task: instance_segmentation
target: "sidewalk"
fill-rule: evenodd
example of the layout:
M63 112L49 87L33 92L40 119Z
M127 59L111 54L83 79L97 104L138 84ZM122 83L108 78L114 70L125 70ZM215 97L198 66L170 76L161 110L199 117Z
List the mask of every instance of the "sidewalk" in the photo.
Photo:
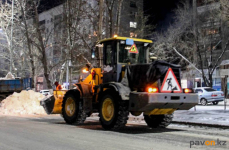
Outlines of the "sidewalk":
M195 124L219 127L221 126L224 127L228 127L229 129L229 105L227 102L226 110L224 110L224 103L222 102L217 105L212 105L210 104L206 106L198 105L196 106L196 110L193 108L189 110L178 110L174 112L174 114L173 123L190 124ZM141 122L145 120L144 119L143 115L137 116L138 117L130 115L129 116L129 121Z
M228 126L229 128L229 105L225 111L223 105L215 106L212 105L208 106L202 106L198 105L197 107L196 105L196 110L193 108L187 111L185 111L179 110L174 113L174 117L173 121L179 123L191 123L207 125L222 126Z

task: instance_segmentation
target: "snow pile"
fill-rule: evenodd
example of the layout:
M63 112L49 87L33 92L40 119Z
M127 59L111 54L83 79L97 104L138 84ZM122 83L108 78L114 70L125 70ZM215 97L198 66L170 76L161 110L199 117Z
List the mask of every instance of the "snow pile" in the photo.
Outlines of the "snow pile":
M0 80L4 80L15 79L14 75L10 72L8 72L6 76L4 78L0 78Z
M15 79L14 75L10 72L8 72L5 78L8 79Z
M44 98L45 96L40 93L30 90L28 91L21 91L20 93L16 93L16 92L9 96L0 103L0 116L1 114L6 115L42 115L46 114L43 107L41 106L40 105L40 100Z

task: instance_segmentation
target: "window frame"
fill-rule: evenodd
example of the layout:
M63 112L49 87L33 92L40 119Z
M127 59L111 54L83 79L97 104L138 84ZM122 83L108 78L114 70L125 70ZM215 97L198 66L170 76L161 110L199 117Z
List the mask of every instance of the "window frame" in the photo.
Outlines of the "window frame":
M117 52L115 52L116 46L117 41L109 41L102 43L104 44L103 51L104 57L103 61L103 65L108 65L113 66L117 64ZM112 50L111 55L111 64L107 64L107 57L108 59L107 54L107 46L110 45L111 45L111 52Z

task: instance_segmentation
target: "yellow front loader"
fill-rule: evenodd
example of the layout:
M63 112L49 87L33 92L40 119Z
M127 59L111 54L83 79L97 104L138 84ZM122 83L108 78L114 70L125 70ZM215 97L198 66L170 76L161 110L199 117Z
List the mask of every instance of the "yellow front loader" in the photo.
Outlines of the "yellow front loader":
M180 66L161 61L156 61L150 62L149 57L149 48L152 41L150 40L122 37L114 37L116 38L105 39L98 42L96 46L92 50L92 58L96 58L98 53L103 54L103 58L99 67L90 68L86 67L81 70L82 77L80 78L79 83L75 83L75 89L54 91L53 96L41 102L48 114L61 114L66 122L69 124L76 124L83 123L87 117L98 111L101 124L104 129L118 129L124 126L127 122L129 113L133 115L137 116L143 113L147 125L152 128L163 127L163 128L168 126L172 120L173 115L172 115L175 110L187 110L198 104L198 95L193 93L192 89L181 89ZM82 74L88 74L88 76L84 79Z

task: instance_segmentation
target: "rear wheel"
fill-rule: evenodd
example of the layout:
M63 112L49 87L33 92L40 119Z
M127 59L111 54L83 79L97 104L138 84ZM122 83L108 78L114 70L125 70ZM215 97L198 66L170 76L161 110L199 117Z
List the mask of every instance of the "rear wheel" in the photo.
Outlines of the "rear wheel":
M74 95L71 94L64 96L62 107L62 115L67 124L72 124L74 123L79 124L84 122L86 118L86 114L84 112L82 107L82 103L79 98L78 98Z
M100 105L100 113L99 111L100 121L103 128L108 130L113 129L118 129L125 126L126 122L127 123L129 111L128 113L128 104L126 101L122 101L119 95L118 94L114 94L110 92L106 92L101 100Z
M202 98L200 102L201 104L205 106L206 104L207 106L207 100L203 98Z
M169 115L153 115L147 116L149 115L144 115L144 117L145 121L150 128L165 128L171 123L173 116L173 114Z
M212 101L213 105L218 105L218 102L213 102Z

